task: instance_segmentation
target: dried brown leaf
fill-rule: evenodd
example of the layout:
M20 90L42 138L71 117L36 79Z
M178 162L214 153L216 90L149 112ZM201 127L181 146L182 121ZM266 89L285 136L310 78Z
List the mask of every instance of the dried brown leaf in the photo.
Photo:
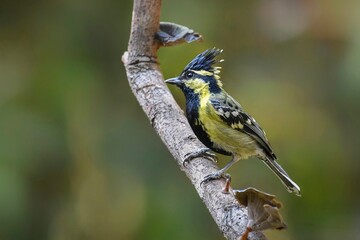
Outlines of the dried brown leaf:
M282 217L279 212L279 209L283 206L280 202L276 200L274 195L271 195L260 191L254 188L248 188L244 190L234 190L233 192L235 196L239 203L247 207L248 213L249 218L247 226L247 230L242 237L242 239L246 239L249 232L254 231L260 231L268 229L278 229L278 230L286 228L286 225Z

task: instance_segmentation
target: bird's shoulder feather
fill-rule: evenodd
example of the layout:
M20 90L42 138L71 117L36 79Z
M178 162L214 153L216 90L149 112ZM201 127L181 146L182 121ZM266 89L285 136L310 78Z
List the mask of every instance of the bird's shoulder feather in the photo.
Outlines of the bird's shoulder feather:
M247 134L253 138L259 145L263 149L265 154L272 159L276 159L276 157L272 150L272 149L264 131L254 118L244 111L239 103L224 91L218 94L214 94L210 97L209 102L214 109L216 114L222 119L222 121L232 128Z

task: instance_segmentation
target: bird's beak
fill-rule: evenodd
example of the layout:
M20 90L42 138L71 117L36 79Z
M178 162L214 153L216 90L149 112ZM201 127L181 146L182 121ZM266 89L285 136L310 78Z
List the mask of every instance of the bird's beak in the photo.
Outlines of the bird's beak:
M165 84L166 83L179 86L179 85L183 84L181 83L183 82L176 77L174 78L172 78L165 80Z

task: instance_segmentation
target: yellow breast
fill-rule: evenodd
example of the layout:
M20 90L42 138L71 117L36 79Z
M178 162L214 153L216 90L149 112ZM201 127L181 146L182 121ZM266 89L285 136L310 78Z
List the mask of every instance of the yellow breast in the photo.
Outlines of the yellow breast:
M203 91L200 98L199 117L200 124L205 128L205 130L209 136L210 140L214 143L214 147L216 147L232 153L244 159L257 154L257 150L258 148L253 138L241 131L233 128L221 119L214 108L210 102L211 93L207 91Z

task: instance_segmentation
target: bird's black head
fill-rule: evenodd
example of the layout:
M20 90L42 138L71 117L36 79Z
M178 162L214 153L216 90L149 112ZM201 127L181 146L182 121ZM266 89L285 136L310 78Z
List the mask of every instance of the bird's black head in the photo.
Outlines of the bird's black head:
M201 93L206 90L210 92L217 93L221 91L222 84L219 79L220 67L214 67L213 65L223 60L217 61L215 60L216 56L220 54L223 51L215 48L213 49L209 49L203 52L194 58L184 69L181 74L177 77L166 80L165 82L171 84L178 86L186 94L190 92L195 93Z

